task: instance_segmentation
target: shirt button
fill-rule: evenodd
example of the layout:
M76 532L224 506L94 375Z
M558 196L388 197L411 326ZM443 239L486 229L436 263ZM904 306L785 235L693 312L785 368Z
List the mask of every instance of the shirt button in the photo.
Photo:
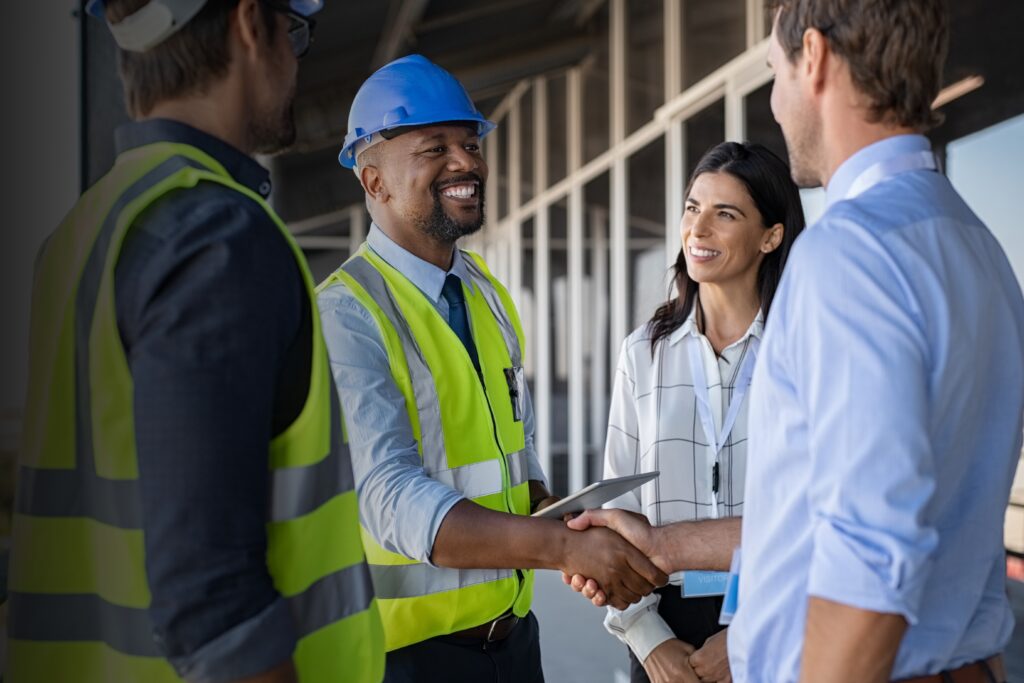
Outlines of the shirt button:
M258 191L261 196L266 197L270 194L271 190L271 184L269 180L265 180L258 186Z

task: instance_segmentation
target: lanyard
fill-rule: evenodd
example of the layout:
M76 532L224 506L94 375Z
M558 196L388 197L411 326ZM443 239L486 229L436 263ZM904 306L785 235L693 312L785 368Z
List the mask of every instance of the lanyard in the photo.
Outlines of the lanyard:
M899 155L886 159L869 167L854 180L843 199L850 199L857 196L879 183L901 173L917 170L937 170L937 165L934 154L930 151L921 151Z
M691 334L687 340L689 357L697 401L699 417L706 436L716 456L722 449L731 432L752 378L757 351L757 339L753 337L739 369L732 399L723 422L721 434L716 430L710 404L709 392L700 345L701 337Z

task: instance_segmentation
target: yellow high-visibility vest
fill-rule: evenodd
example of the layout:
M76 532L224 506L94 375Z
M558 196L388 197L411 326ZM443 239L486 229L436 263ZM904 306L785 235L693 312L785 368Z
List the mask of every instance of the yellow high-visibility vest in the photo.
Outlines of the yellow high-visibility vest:
M472 283L462 287L480 366L479 376L463 344L427 298L408 279L364 245L318 288L318 292L341 282L371 314L381 332L395 382L404 396L405 404L426 472L486 508L516 514L529 515L528 471L523 424L513 408L522 398L523 333L515 308L506 290L489 272L480 256L463 251ZM364 527L363 539L384 626L387 651L482 624L512 609L517 616L525 616L531 607L533 572L513 569L469 570L434 567L385 550Z
M126 235L139 214L169 192L210 181L232 189L263 206L293 251L304 280L312 317L312 359L308 394L298 418L268 444L271 495L267 505L268 567L276 588L288 603L299 638L293 657L301 682L381 681L384 663L382 628L359 532L356 494L311 277L303 255L276 214L258 195L234 181L221 164L195 147L163 141L124 152L109 173L85 194L48 242L38 264L33 295L30 382L24 444L19 456L10 576L8 683L160 683L180 680L153 641L141 519L133 407L133 381L117 325L114 286L115 270Z

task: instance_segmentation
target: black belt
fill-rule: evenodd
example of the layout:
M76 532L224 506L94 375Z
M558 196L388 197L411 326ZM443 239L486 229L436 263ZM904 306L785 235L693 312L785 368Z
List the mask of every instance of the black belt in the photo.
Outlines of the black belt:
M449 634L453 637L481 640L488 643L500 641L509 636L521 619L510 611L489 622Z

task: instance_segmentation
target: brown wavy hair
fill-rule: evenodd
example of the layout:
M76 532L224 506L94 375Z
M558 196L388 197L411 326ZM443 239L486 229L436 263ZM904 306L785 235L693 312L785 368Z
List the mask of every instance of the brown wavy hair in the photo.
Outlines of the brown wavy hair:
M798 189L793 181L787 164L767 148L757 143L724 142L715 146L702 157L690 178L685 190L687 197L695 180L704 173L727 173L742 183L760 213L763 227L767 229L780 222L784 227L783 240L776 249L765 256L759 268L757 284L761 308L766 320L792 245L805 226L805 221ZM658 308L648 323L652 356L659 341L670 335L686 321L697 299L698 283L690 278L686 270L685 249L683 244L673 267L673 278L670 288L670 299ZM673 289L676 297L671 297Z

